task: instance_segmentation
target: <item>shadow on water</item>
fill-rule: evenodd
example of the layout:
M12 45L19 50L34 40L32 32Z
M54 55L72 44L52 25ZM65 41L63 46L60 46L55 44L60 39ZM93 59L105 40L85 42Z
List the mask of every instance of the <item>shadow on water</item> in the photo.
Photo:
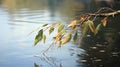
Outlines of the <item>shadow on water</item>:
M77 62L81 63L81 62L85 64L86 66L87 67L116 67L120 66L120 48L119 50L120 46L119 44L120 40L120 36L119 32L115 31L115 30L110 28L106 28L105 30L104 28L104 34L101 30L102 33L99 33L97 36L93 37L95 36L90 36L89 34L84 38L83 39L83 40L80 47L81 48L85 50L85 53L84 53L80 55L77 56L82 58L82 61L81 59Z
M120 15L118 15L114 17L110 17L108 20L108 23L106 27L102 27L98 34L95 36L91 33L89 31L83 39L81 43L81 44L80 48L85 50L85 53L84 53L80 55L78 53L78 57L80 57L80 59L76 62L81 63L85 64L84 65L83 67L119 67L120 65L120 43L119 45L120 39L120 21L119 19ZM100 6L97 6L97 8L102 6L103 7L110 7L116 10L120 9L118 6L118 3L120 6L120 1L116 0L117 1L109 0L112 1L112 2L101 1L96 3ZM96 6L93 11L96 10ZM93 5L91 8L93 9ZM93 4L94 6L96 5L94 4Z

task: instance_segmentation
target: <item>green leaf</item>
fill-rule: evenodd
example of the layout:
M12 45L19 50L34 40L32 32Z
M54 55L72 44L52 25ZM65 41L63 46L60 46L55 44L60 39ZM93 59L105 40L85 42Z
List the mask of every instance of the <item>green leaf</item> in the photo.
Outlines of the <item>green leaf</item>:
M60 67L62 67L62 64L60 64Z
M76 33L75 32L73 39L75 43L77 40L77 36L78 38L77 30Z
M84 23L83 29L82 32L83 37L86 33L88 29L89 21L89 20L85 22Z
M34 45L35 47L37 43L42 40L43 36L43 29L41 29L38 33L35 38Z
M62 38L61 45L62 45L70 41L71 40L71 36L72 36L70 32L63 40Z
M93 21L90 21L89 19L89 27L92 33L93 32L94 34L95 30L95 29Z
M43 41L45 44L46 40L46 35L43 35Z
M61 20L60 22L59 20L56 24L56 26L58 26L62 24Z
M45 24L41 27L44 27L48 25L49 24Z
M38 67L40 66L35 63L34 64L34 67Z
M54 31L54 27L51 27L49 31L49 35L50 34Z
M100 28L101 24L98 24L95 30L95 36L97 34Z
M62 31L64 27L64 26L65 25L61 24L58 29L58 33Z

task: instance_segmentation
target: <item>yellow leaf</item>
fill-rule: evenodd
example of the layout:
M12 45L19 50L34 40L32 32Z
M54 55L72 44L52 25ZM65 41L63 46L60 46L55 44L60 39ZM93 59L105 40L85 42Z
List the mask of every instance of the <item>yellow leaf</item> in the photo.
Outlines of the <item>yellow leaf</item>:
M56 43L60 41L61 39L61 35L65 34L66 32L67 31L63 29L62 31L58 33L56 37L54 38L56 41Z
M106 26L107 22L107 18L109 17L106 17L102 20L101 21L103 26Z
M70 41L71 39L71 35L72 37L71 33L67 33L69 34L63 39L62 38L61 45L62 45Z
M60 34L58 33L56 37L56 43L60 41Z
M77 21L78 20L73 20L68 26L68 27L72 26L73 30L75 28Z
M64 27L64 26L65 25L61 24L58 29L58 33L62 31Z
M81 15L80 20L83 21L85 20L85 16L83 15Z

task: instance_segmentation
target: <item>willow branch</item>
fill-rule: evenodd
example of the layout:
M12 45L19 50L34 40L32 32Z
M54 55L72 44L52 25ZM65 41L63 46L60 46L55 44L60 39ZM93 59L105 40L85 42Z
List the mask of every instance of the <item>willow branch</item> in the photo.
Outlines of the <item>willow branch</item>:
M89 13L86 15L95 16L113 16L119 14L120 14L120 10L116 11L107 13Z

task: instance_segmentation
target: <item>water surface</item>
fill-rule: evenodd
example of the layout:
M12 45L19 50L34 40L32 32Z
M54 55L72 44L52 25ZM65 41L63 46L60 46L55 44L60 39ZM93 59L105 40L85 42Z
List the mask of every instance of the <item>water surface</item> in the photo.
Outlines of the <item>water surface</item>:
M95 60L99 62L100 60L100 63L93 62L94 59L90 60L91 57L98 57L100 56L96 55L98 53L96 49L95 51L94 48L96 48L96 46L92 46L97 43L98 47L102 44L104 45L104 41L99 39L99 37L95 40L91 42L92 37L90 40L86 41L87 39L82 42L84 42L84 46L81 46L79 49L77 44L74 44L71 42L67 44L60 48L55 47L53 48L52 48L44 54L41 54L42 51L49 47L50 44L52 44L51 36L47 38L47 40L46 44L43 44L43 42L39 43L40 44L34 47L33 44L36 33L34 33L30 35L29 34L31 31L36 29L46 23L50 24L55 22L60 21L66 24L68 24L75 16L79 16L81 13L88 12L92 12L96 10L100 7L109 7L117 9L119 9L120 8L115 6L118 6L119 2L111 2L112 0L109 2L105 1L87 0L89 1L81 0L34 0L0 0L0 32L1 30L0 37L0 67L38 67L36 66L45 67L87 67L92 66L90 67L99 66L97 67L102 66L105 64L109 64L109 63L114 60L110 60L110 62L105 62L104 63L105 59L102 61L101 58ZM113 36L117 34L113 33L113 32L117 31L115 32L119 33L119 24L117 24L111 28L107 28L104 34L99 35L104 38L106 43L106 40L112 45L116 43L118 45L120 35L118 33L115 37L115 43L114 43L110 41L112 37ZM119 52L118 48L111 48L109 49L102 49L102 51L100 52L104 53L104 50L108 50L108 55L99 55L105 58L110 54L116 55L116 51L118 54ZM83 55L84 53L89 55L91 56L87 56L87 57ZM86 50L90 48L91 48L94 50ZM115 59L117 63L118 62L120 61ZM117 17L117 21L120 21ZM117 59L119 58L117 53ZM47 33L45 34L48 36L49 36ZM115 51L111 53L112 50ZM112 32L110 32L111 30L112 28ZM107 48L105 47L101 46L104 48ZM108 59L110 58L112 57L108 57ZM108 25L111 26L112 24ZM110 47L112 47L111 46L107 46ZM111 36L110 38L108 37ZM100 43L97 42L99 41Z

